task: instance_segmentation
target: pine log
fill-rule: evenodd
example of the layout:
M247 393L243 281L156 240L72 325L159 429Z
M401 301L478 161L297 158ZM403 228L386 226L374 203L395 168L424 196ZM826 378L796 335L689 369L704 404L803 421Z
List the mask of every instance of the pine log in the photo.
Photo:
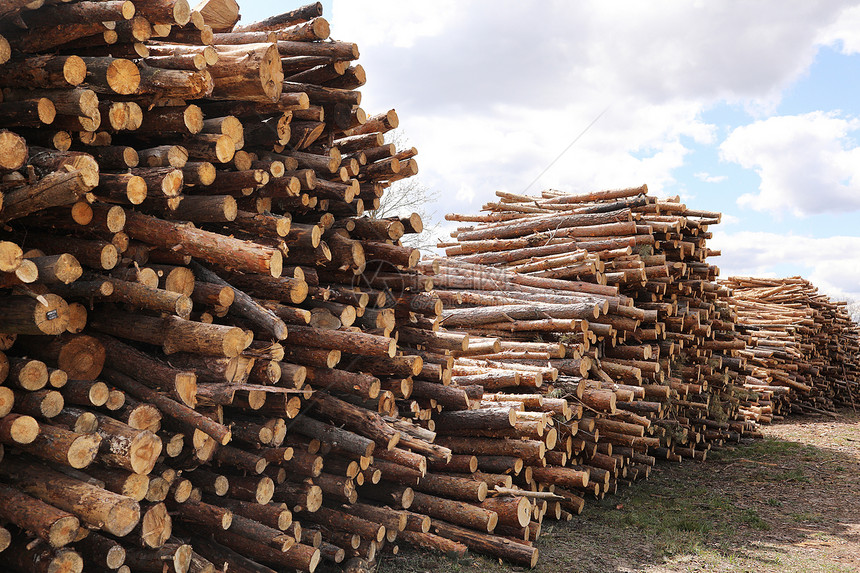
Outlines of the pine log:
M490 555L521 565L529 567L535 567L539 556L538 549L529 545L517 542L507 538L480 533L439 520L434 520L431 529L437 534L465 545L474 551Z
M322 15L323 8L321 3L317 2L290 11L279 15L270 17L258 22L234 27L234 32L248 32L278 30L323 16Z
M240 99L248 101L275 102L279 100L283 87L283 73L277 47L270 43L217 46L218 62L207 68L214 80L215 86L211 97L215 99Z
M0 518L34 534L55 548L62 547L75 541L79 531L80 523L75 516L52 506L6 485L0 485Z
M76 546L80 548L88 561L99 567L115 570L119 569L125 562L125 550L122 545L113 540L106 537L95 531L90 531L88 535L82 539L75 542Z
M316 392L311 401L312 407L322 415L347 426L354 432L367 437L389 450L393 448L401 438L401 434L392 428L378 414L353 405L336 398L324 392Z
M94 380L100 373L104 364L106 355L105 349L100 342L91 336L85 335L63 335L47 341L40 337L20 337L18 345L30 355L40 358L52 364L56 364L73 379L84 380Z
M112 493L100 488L51 470L46 467L8 458L0 467L0 474L24 492L57 508L73 514L89 526L103 529L109 533L121 537L128 534L140 520L140 510L138 504L129 498Z
M33 571L39 573L50 573L54 571L65 571L80 572L83 568L83 560L79 554L67 548L55 549L42 542L25 543L24 537L11 540L4 552L4 563L8 563L13 569L20 571Z
M96 432L102 439L98 459L106 465L124 469L142 474L147 474L151 472L162 450L162 440L152 432L137 430L104 414L95 414L99 424ZM64 409L72 414L81 414L85 411L71 407Z
M221 444L225 445L231 440L231 432L229 428L195 411L191 408L142 384L135 379L108 368L105 372L105 377L115 385L137 398L155 406L165 415L171 418L187 430L198 429L206 433Z
M26 185L5 193L3 201L3 208L0 212L0 221L7 221L22 217L45 208L71 204L77 201L86 193L95 187L98 181L98 173L88 169L82 169L71 172L56 172L47 175L32 185Z
M165 569L169 573L188 573L193 550L189 544L168 543L156 549L126 548L126 559L125 563L132 571L146 573L165 573Z
M22 450L42 459L77 469L85 468L95 460L99 450L101 439L97 434L85 434L69 431L61 427L44 424L40 428L39 434L32 443L21 447Z
M282 568L296 569L312 573L316 568L320 560L320 553L318 549L298 543L285 552L281 552L258 541L227 531L215 533L214 537L216 541L241 553L254 556L256 560Z
M234 268L241 271L264 274L279 277L281 273L281 253L277 250L264 247L252 243L183 225L132 212L127 219L126 232L132 237L163 248L179 247L181 251L211 263Z
M195 322L174 317L156 318L115 311L104 310L91 316L90 324L94 329L113 336L161 345L167 355L184 351L209 355L233 357L238 355L250 343L240 328Z
M13 413L0 418L0 442L11 445L15 445L19 444L24 445L31 444L37 437L40 432L40 428L38 422L32 417Z
M56 88L62 89L81 84L87 75L87 64L78 56L43 55L31 56L21 59L7 61L0 69L0 83L5 86L28 89L39 88L47 89Z
M196 392L197 386L195 372L175 368L110 336L100 334L95 337L102 345L105 357L104 362L109 367L130 377L154 390L161 389L177 400L189 407L193 408L196 403ZM141 376L141 372L146 372L146 376Z
M465 502L455 501L422 493L416 492L411 507L414 511L451 522L483 532L493 532L498 522L498 514L494 511L480 508Z
M234 299L230 307L231 311L250 321L256 326L277 340L284 340L287 336L287 325L270 310L263 307L246 294L223 279L213 272L198 264L192 263L192 269L202 281L217 284L222 287L232 288L234 292Z

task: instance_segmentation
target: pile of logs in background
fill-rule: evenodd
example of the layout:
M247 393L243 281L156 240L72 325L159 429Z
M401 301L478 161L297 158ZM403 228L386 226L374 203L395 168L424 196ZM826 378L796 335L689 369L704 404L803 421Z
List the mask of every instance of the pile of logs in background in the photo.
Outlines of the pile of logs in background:
M400 121L393 110L370 116L360 106L364 74L355 44L333 40L317 3L254 24L240 25L233 1L137 0L50 2L17 0L0 6L0 521L0 560L20 572L163 572L367 570L382 553L417 546L459 555L471 550L534 567L543 519L571 520L587 501L648 476L658 460L705 459L710 448L756 436L755 425L792 412L822 412L854 401L858 394L858 331L844 311L802 280L717 279L705 243L720 214L696 211L638 188L578 195L547 192L536 198L502 193L481 215L448 217L468 223L446 247L448 258L425 258L399 240L423 229L419 216L367 218L391 183L417 174L416 149L398 150L383 137Z

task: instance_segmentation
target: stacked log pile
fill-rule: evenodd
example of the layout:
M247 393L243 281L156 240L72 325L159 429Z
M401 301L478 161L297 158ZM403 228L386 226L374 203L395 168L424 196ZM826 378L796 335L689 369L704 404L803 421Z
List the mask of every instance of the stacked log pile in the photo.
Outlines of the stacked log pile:
M597 430L591 441L599 447L678 460L683 457L704 460L711 445L738 439L753 429L737 409L745 391L727 374L743 360L736 355L745 343L734 336L734 325L726 298L728 290L714 282L719 270L706 259L716 253L707 248L708 227L719 222L720 214L693 210L674 199L656 199L643 187L582 194L543 193L541 198L499 193L500 201L485 205L486 214L473 216L449 215L448 219L475 224L454 232L456 242L441 244L450 259L440 265L450 270L435 278L437 285L449 284L467 292L452 291L448 299L462 301L461 308L448 310L443 325L475 315L474 306L494 305L496 321L472 323L470 331L515 340L525 348L535 341L564 345L564 357L534 354L527 363L532 367L549 367L562 375L547 391L581 387L580 394L566 394L583 405L585 427ZM509 355L491 355L486 358L509 363L518 361L511 342ZM536 310L530 317L507 313L520 304ZM472 285L462 281L463 267L473 279ZM549 304L535 309L536 300ZM492 264L494 271L479 267ZM620 463L633 462L630 455Z
M318 3L248 26L236 26L238 8L229 2L205 2L192 11L185 0L141 0L114 2L20 3L0 14L13 54L1 69L0 167L3 172L0 245L0 429L3 562L16 571L230 571L315 570L320 562L361 568L383 547L396 552L396 538L463 553L468 546L534 565L536 549L488 534L500 519L522 521L533 505L514 497L480 506L489 486L479 475L426 477L428 465L456 460L430 429L430 414L473 407L465 390L445 387L451 367L421 359L422 330L442 309L426 292L430 280L404 270L415 265L419 253L398 243L403 234L421 232L419 216L377 220L363 217L391 183L416 174L415 149L398 151L383 138L399 122L394 110L370 118L359 106L364 75L354 43L331 41ZM499 418L514 424L510 408Z
M446 303L442 326L497 340L496 346L460 352L454 367L454 382L479 376L491 382L493 391L565 396L579 405L583 417L571 434L575 444L596 446L572 462L588 468L590 451L623 452L618 464L636 468L633 451L659 459L705 459L710 447L756 435L753 421L770 421L773 408L788 411L789 387L778 388L778 379L817 398L790 406L793 411L819 411L834 405L827 397L838 397L838 403L847 404L855 392L856 330L840 308L802 286L786 294L767 293L780 301L819 306L814 310L781 309L786 322L796 313L816 324L795 347L780 340L757 350L751 333L734 329L750 317L743 310L763 301L730 298L735 282L717 283L718 268L707 263L707 257L720 253L707 249L708 227L719 222L720 214L689 209L676 198L656 199L644 187L582 194L547 192L536 198L499 192L500 201L487 204L480 215L449 215L447 219L472 224L451 234L457 240L441 244L449 258L422 263L421 269L433 276L438 296ZM806 359L807 366L794 364L815 343L827 350ZM777 373L766 371L778 357L790 363ZM813 392L805 374L823 374ZM607 486L595 491L612 491L619 477L613 474ZM793 334L798 326L784 326Z
M858 359L860 352L860 332L848 315L845 303L832 301L807 280L800 277L777 279L731 277L721 283L732 290L731 307L736 314L737 330L748 346L739 353L746 359L747 368L739 372L744 386L758 394L757 399L743 405L743 411L750 418L763 422L791 413L819 413L830 411L836 406L855 406L860 390Z

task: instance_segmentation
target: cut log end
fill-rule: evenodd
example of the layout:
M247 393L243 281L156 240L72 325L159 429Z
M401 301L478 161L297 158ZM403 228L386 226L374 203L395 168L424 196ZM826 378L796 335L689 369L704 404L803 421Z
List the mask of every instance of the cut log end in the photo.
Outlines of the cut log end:
M83 59L78 56L71 55L66 59L63 65L63 75L65 80L72 86L77 86L85 81L87 70L87 66Z
M215 145L215 154L219 162L224 163L229 163L234 157L236 150L235 143L232 137L227 135L223 135L217 138Z
M85 434L76 438L69 447L67 457L70 467L77 469L87 468L94 460L97 454L101 440L96 434Z
M0 132L0 168L7 170L12 170L19 169L27 159L28 153L27 145L25 139L14 133L4 130Z
M322 507L323 499L323 491L319 486L313 485L308 488L306 496L306 507L307 511L313 513L317 511Z
M107 244L102 249L100 255L100 262L102 269L109 270L115 268L119 261L119 253L116 247L112 244Z
M124 59L114 59L108 67L107 72L107 82L109 86L115 93L123 95L129 95L134 93L138 88L140 84L140 72L138 68L132 61Z
M148 431L143 431L135 438L133 449L131 455L131 465L133 472L141 474L149 474L155 465L162 450L163 445L160 437Z
M47 533L47 539L50 545L56 548L63 547L75 541L80 531L80 522L76 517L69 515L70 516L61 517L52 523Z
M145 546L152 548L157 548L161 547L166 543L170 536L172 531L171 518L168 513L164 503L158 503L145 512L141 520L141 540Z
M278 278L281 276L283 269L283 257L280 251L273 251L269 260L269 272L273 277Z
M105 552L104 559L105 565L110 569L117 570L123 565L126 559L126 553L124 547L118 544L114 544Z
M5 272L14 272L20 265L23 260L23 251L17 244L6 241L0 241L0 271Z
M38 268L34 262L29 260L24 260L15 271L15 275L21 283L28 284L35 282L39 277Z
M184 26L191 21L191 9L187 1L188 0L179 0L175 2L173 9L173 18L177 25Z
M196 134L201 132L203 128L203 114L201 109L198 105L191 104L186 107L183 113L183 120L185 126L191 134Z
M11 420L7 417L0 431L9 442L25 445L34 442L40 431L38 422L33 418L29 416L15 415L11 415Z
M7 62L11 57L11 47L8 41L4 36L0 36L0 64Z
M0 386L0 419L10 413L14 404L14 393L10 387ZM8 364L2 364L0 367L0 380L4 379L8 370Z
M40 303L36 305L34 320L35 325L42 333L50 335L59 335L66 331L68 324L68 316L69 312L68 305L63 299L56 295L52 294L42 295Z
M107 532L119 537L123 537L132 531L139 521L141 517L139 504L131 498L127 498L126 500L122 500L111 507L103 527Z

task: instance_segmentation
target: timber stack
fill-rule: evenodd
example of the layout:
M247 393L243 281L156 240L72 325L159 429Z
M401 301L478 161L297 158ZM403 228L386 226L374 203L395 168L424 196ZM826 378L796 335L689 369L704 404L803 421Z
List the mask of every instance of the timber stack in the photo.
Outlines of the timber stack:
M572 435L581 457L572 463L587 468L591 451L623 455L617 464L636 468L633 452L653 458L679 461L684 457L703 461L711 447L757 434L753 423L770 421L775 393L785 401L797 397L781 384L810 392L793 372L783 377L762 370L762 361L772 362L775 355L787 359L784 341L755 350L755 341L743 327L737 334L735 322L744 323L743 300L731 298L735 282L717 283L718 268L705 260L720 253L707 249L708 227L719 222L720 214L689 209L676 198L660 199L648 195L645 187L577 194L546 191L538 198L499 192L500 201L484 205L484 214L447 216L449 220L470 223L451 234L457 240L438 244L449 257L423 263L418 267L433 276L438 295L446 304L441 325L493 340L481 350L458 352L454 374L483 377L505 392L566 396L582 414L577 432L558 427L558 435ZM819 305L813 340L834 355L808 366L821 375L813 392L820 410L838 404L849 405L859 389L855 371L857 335L844 310L811 292L808 283L802 293L787 293L778 300ZM793 403L782 410L816 411L815 403ZM798 343L809 351L813 337ZM798 369L792 361L783 370ZM778 383L789 377L795 384ZM843 362L847 372L836 372ZM498 393L484 398L497 401Z
M746 344L734 335L734 325L726 298L730 290L715 283L718 268L706 260L717 253L707 248L710 226L718 223L721 214L690 209L676 198L657 199L644 187L576 194L547 191L537 198L498 192L499 201L484 206L487 213L473 216L449 215L447 219L474 224L454 232L455 242L439 244L450 258L440 263L442 274L435 277L436 284L453 286L447 300L461 305L444 312L443 325L460 322L474 332L507 340L505 352L467 358L494 367L516 364L545 369L544 378L550 381L541 391L564 396L580 404L583 414L575 439L593 445L582 452L621 456L617 466L638 468L636 458L680 460L684 457L704 461L710 447L755 432L737 408L745 391L727 375L732 365L740 366L737 354ZM523 307L535 310L530 314L515 314Z
M800 277L781 279L731 277L721 283L732 290L731 306L736 315L737 330L748 346L739 353L746 359L747 368L740 372L744 387L758 393L760 400L744 405L745 414L761 422L790 413L820 413L832 411L835 405L854 407L860 385L860 332L847 313L846 303L831 301L807 280Z
M355 43L332 41L318 2L250 25L238 25L238 7L229 0L206 1L192 9L185 0L114 0L102 2L10 2L0 10L0 60L0 171L0 383L0 547L4 564L17 571L209 572L315 570L320 563L358 570L373 562L379 549L397 551L396 539L463 553L469 546L534 565L536 549L488 535L503 514L521 522L535 504L512 497L481 507L488 485L477 476L429 478L413 489L432 464L452 461L451 449L436 443L429 418L443 402L453 411L472 408L465 390L446 388L446 364L425 363L418 352L423 330L407 334L409 325L431 323L442 307L425 292L432 281L406 270L418 263L418 252L399 243L403 234L421 232L421 217L367 218L388 185L417 173L415 149L397 150L383 135L399 123L394 110L369 117L359 105L365 76Z

